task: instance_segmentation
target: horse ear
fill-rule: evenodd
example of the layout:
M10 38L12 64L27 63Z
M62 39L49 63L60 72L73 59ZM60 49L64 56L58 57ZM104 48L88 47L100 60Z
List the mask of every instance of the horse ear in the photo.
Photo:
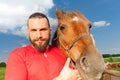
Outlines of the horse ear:
M78 10L75 10L74 13L78 15L81 14Z
M61 11L56 8L56 14L58 19L59 19L62 13Z

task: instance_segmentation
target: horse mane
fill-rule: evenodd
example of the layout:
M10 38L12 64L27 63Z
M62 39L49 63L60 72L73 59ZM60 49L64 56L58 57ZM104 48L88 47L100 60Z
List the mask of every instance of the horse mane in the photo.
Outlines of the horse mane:
M51 46L59 47L59 39L58 35L57 30L56 30L53 36L51 44L53 45Z

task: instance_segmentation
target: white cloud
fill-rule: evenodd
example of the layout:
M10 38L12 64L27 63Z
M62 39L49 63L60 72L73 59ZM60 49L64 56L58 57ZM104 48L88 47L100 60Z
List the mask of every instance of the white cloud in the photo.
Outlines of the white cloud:
M14 16L23 14L25 11L25 7L21 5L18 5L16 6L5 3L0 3L0 11L1 13L0 14L4 16L4 15L9 16Z
M110 23L106 21L96 21L98 22L93 22L93 26L96 27L101 27L110 26L111 23Z
M23 36L27 37L27 26L22 26L22 27L15 29L13 29L11 33L18 36Z
M105 49L100 50L102 54L119 54L120 52L120 48L113 48L111 49L107 49L103 50Z
M7 33L7 30L5 29L0 29L0 32L5 33Z
M54 5L53 0L0 0L0 32L3 33L7 33L16 35L21 36L26 36L26 22L29 15L35 12L41 12L47 15L49 15L49 11ZM53 20L52 21L53 23L50 24L54 25L54 21L54 20L55 19L49 18Z
M57 26L58 21L57 23L57 21L58 20L50 17L48 17L50 22L51 28L53 26Z

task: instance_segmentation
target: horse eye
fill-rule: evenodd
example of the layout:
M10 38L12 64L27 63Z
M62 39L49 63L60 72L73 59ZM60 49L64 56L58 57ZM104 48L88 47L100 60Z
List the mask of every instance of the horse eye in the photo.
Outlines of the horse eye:
M90 28L93 26L90 24L89 27Z
M60 26L60 30L64 30L66 28L64 26Z

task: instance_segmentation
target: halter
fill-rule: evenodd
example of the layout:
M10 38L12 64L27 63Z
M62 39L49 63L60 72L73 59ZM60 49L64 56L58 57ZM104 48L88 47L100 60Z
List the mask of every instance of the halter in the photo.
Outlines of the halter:
M80 35L72 41L70 45L67 46L63 45L63 44L59 39L60 43L64 49L65 49L68 56L69 57L71 58L70 55L69 51L77 41L81 39L82 37L87 36L90 34L84 33ZM73 63L75 62L71 59Z

